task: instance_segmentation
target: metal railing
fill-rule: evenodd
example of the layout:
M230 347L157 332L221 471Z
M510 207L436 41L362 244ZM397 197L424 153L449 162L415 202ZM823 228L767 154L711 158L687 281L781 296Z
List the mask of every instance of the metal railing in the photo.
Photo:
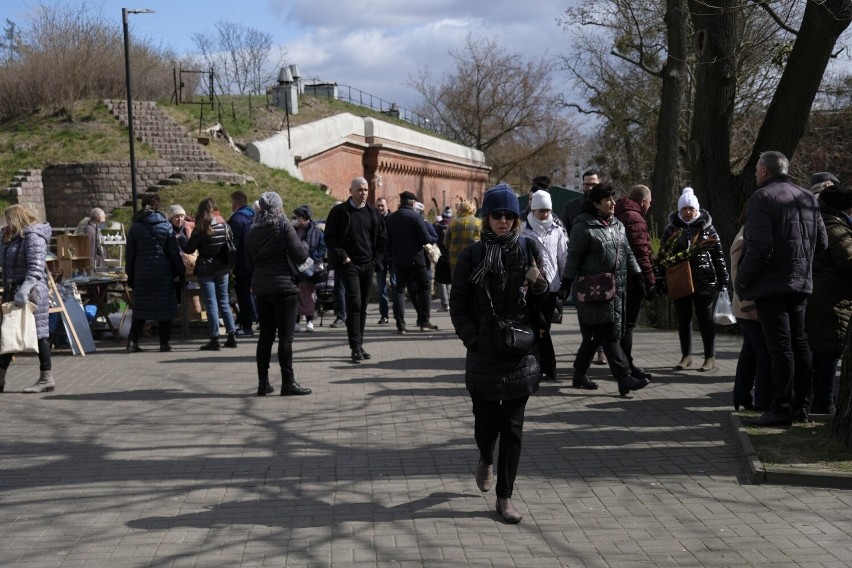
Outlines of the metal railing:
M355 104L410 123L422 128L444 135L449 136L447 129L412 110L401 107L394 103L347 85L337 85L338 93L338 99L351 104Z

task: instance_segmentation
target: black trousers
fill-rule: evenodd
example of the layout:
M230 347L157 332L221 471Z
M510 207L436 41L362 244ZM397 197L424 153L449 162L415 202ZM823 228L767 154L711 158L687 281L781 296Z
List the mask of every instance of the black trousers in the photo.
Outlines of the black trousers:
M557 292L548 292L543 299L541 306L541 321L535 322L538 330L537 339L540 355L540 365L542 374L554 379L556 375L556 359L555 352L550 332L552 324L552 319L556 309Z
M713 319L713 309L715 296L694 294L674 301L678 324L678 331L682 356L692 355L692 328L693 306L702 339L705 358L715 357L715 325Z
M40 371L48 371L52 370L51 353L51 344L49 338L38 338L38 351L39 367ZM9 353L7 354L0 354L0 369L4 370L8 369L12 361L14 354Z
M282 377L285 383L294 376L292 364L292 346L297 309L297 298L296 294L272 296L256 296L259 324L259 336L256 351L256 362L259 380L268 379L268 371L270 366L272 346L278 333L278 361Z
M733 392L733 401L736 406L752 402L757 406L766 409L770 408L772 379L771 374L771 360L760 322L755 320L737 319L743 331L743 342L737 364ZM751 391L754 387L754 393L753 402Z
M810 398L812 354L808 344L805 323L805 313L807 301L807 295L799 293L788 293L755 299L755 303L770 356L772 375L771 410L780 415L788 415L796 409L808 407Z
M339 267L342 283L345 289L346 305L346 323L350 349L362 347L367 315L367 309L371 288L374 278L374 269L372 263L359 264L351 261Z
M602 347L607 359L613 377L617 380L630 375L630 365L624 353L618 340L614 339L614 324L609 323L605 324L594 325L586 324L581 327L582 341L574 363L574 377L583 376L587 373L598 346Z
M252 274L246 275L234 275L234 287L237 299L239 310L237 325L244 330L251 330L252 324L255 320L255 304L251 292L251 286Z
M398 329L405 329L405 293L407 289L415 309L417 317L417 326L428 325L430 321L430 284L427 270L425 266L407 266L405 267L394 267L396 284L394 288L393 313Z
M164 320L158 322L158 333L160 344L163 345L169 343L172 333L172 320ZM143 328L146 321L145 319L133 318L131 323L131 327L129 335L130 340L138 343Z
M638 321L641 310L642 301L645 295L645 291L640 287L627 290L625 298L625 312L624 310L625 326L624 333L621 340L621 346L625 356L632 370L633 366L634 368L632 355L633 333Z
M499 437L499 451L496 472L496 496L502 498L511 498L520 458L525 407L529 397L525 396L521 398L496 401L488 401L473 399L473 411L475 419L475 440L480 453L480 459L487 464L493 464L493 450Z

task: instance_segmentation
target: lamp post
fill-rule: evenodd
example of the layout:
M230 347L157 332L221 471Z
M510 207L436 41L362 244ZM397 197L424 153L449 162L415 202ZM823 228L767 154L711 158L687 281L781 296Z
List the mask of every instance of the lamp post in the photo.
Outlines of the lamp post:
M136 172L135 149L135 139L133 123L130 62L128 20L128 14L153 13L155 11L148 9L132 9L122 8L123 36L124 42L127 104L130 156L131 182L132 200L132 210L135 215L137 208L137 189Z

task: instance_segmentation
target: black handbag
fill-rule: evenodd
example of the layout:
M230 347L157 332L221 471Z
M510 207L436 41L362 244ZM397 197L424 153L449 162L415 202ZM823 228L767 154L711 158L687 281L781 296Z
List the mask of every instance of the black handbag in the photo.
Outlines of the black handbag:
M535 343L534 329L521 318L513 319L504 319L499 317L495 310L487 282L484 286L492 311L492 340L495 347L499 349L504 349L513 355L524 355L533 350Z

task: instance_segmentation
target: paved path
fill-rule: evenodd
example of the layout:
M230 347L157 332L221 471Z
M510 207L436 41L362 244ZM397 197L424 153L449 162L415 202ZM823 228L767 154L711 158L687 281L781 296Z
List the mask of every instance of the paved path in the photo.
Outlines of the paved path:
M514 498L525 519L517 526L496 521L493 492L484 496L476 489L472 474L477 460L470 403L464 388L462 350L444 313L434 317L441 331L398 336L371 313L366 347L374 359L358 366L349 363L344 330L323 329L297 336L295 358L299 382L315 389L308 398L256 397L252 341L213 355L197 351L202 339L177 344L174 352L127 354L105 341L96 355L54 358L58 391L41 396L8 392L0 396L0 565L21 567L86 566L525 566L653 567L662 566L849 566L852 562L852 491L742 485L733 436L726 426L737 341L719 337L719 369L711 374L670 371L679 357L675 333L641 329L635 341L638 362L654 373L654 383L630 399L620 399L605 369L595 368L602 388L592 393L570 389L570 359L579 342L575 316L569 312L565 325L554 327L560 362L559 382L546 384L528 404L524 450ZM28 356L12 364L6 391L27 387L37 375L37 359Z

